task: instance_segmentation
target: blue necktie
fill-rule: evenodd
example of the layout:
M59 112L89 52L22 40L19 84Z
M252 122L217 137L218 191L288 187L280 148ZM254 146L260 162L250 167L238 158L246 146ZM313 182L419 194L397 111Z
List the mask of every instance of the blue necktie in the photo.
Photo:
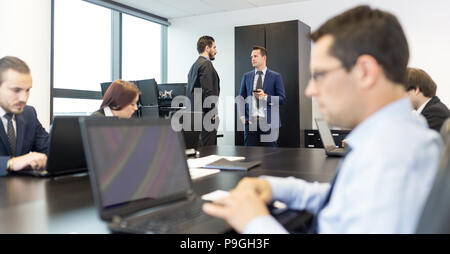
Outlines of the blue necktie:
M11 154L13 157L16 153L16 137L15 132L12 121L13 115L12 113L8 113L3 116L7 119L7 135L10 148L11 152Z
M328 204L330 200L333 190L334 189L337 177L341 169L345 157L349 152L350 154L351 148L350 148L347 143L345 154L343 158L339 163L334 176L330 184L331 184L330 188L324 200L320 206L318 210L313 219L313 222L311 227L309 231L309 233L319 233L317 232L318 222L318 217L320 213Z

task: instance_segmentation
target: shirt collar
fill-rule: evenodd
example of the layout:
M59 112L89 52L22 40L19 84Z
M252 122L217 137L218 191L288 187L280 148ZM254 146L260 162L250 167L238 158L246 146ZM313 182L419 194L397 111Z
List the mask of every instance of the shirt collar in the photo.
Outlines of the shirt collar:
M111 109L107 106L103 108L105 115L105 116L109 117L113 117L114 116Z
M199 56L202 57L208 60L209 61L211 61L210 58L202 55Z
M266 67L262 70L263 74L261 75L265 76L267 69L267 67ZM257 74L257 70L256 68L254 72L255 74L256 76Z
M0 117L3 117L4 119L4 115L6 114L6 112L1 106L0 108ZM13 119L12 117L13 121L15 118L15 114L13 114Z
M418 114L422 114L421 113L425 107L432 98L430 98L418 108L417 111Z
M346 139L350 147L355 148L364 142L371 133L376 133L377 129L386 124L387 121L392 121L397 120L404 115L405 117L410 115L412 110L413 110L410 102L408 96L403 98L395 101L380 109L366 119L350 132Z

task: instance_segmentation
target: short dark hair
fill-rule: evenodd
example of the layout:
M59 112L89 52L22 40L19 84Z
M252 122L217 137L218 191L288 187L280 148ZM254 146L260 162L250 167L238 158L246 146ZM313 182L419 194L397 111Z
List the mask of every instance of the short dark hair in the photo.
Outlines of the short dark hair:
M103 101L100 108L102 109L108 106L113 110L120 110L126 106L132 103L133 100L140 94L139 90L133 83L121 80L117 80L112 82L105 93L103 97Z
M256 50L260 50L261 56L267 56L267 49L261 46L253 46L253 48L251 49Z
M215 42L213 37L204 35L206 36L204 36L200 37L197 43L197 49L199 54L203 53L205 51L206 47L207 46L212 47L213 42Z
M330 49L330 54L340 60L347 71L350 71L356 63L359 56L366 54L371 55L383 68L385 74L388 79L397 83L404 83L406 75L406 70L409 57L409 52L407 40L403 30L399 22L395 16L387 12L375 9L372 9L368 6L357 6L329 20L325 23L316 31L311 34L310 38L315 42L325 35L330 35L334 38L334 42Z
M10 56L6 56L0 59L0 86L3 82L3 73L10 69L23 74L29 74L30 70L27 64L22 60L16 57Z
M419 91L423 93L424 96L428 97L432 97L436 95L437 86L430 76L424 71L422 69L416 68L408 68L407 71L407 76L405 84L406 90L407 91L413 90L414 89L419 88Z

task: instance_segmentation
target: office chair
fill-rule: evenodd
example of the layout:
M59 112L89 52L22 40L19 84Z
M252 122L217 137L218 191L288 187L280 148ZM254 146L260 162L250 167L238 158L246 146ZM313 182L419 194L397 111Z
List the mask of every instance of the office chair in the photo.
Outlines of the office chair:
M445 149L441 159L440 166L433 185L424 207L417 229L416 233L423 234L450 234L450 142L447 142ZM447 130L447 141L448 141L450 133ZM449 122L447 118L447 127Z

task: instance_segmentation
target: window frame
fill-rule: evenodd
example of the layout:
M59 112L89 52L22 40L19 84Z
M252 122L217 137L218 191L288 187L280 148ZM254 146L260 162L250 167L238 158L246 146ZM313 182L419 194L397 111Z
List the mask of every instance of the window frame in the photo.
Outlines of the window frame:
M168 35L167 30L170 25L167 18L165 18L109 0L83 0L83 1L104 7L111 10L111 63L111 80L116 80L122 78L122 15L123 13L147 20L161 25L161 83L167 83L167 71L168 67L167 60L168 55L167 53ZM97 91L58 88L54 88L54 43L55 5L55 0L52 0L51 5L51 58L50 93L50 123L52 123L54 113L53 102L53 98L87 99L93 99L97 100L102 98L101 92Z

